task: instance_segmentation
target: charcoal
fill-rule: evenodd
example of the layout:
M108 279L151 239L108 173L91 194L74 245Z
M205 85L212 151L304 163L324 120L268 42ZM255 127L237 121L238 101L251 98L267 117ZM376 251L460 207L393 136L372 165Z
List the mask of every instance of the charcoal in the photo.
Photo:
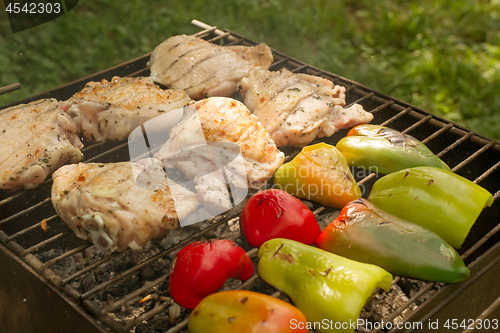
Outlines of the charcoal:
M151 266L153 265L147 265L142 269L140 273L140 277L141 281L146 281L152 279L152 278L155 274L155 269Z
M96 283L96 279L93 273L88 273L84 275L83 275L79 282L80 282L80 289L83 292L87 291L93 288Z
M134 290L138 288L140 280L138 274L133 274L131 275L126 277L122 279L117 283L115 283L111 285L107 288L107 290L112 296L117 297L121 297L127 295L129 292Z

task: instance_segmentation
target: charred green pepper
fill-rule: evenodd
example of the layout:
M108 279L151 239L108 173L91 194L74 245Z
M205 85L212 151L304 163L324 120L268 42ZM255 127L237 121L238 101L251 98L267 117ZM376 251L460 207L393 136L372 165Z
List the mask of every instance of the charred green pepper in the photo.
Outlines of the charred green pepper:
M274 178L274 186L291 194L300 198L317 202L323 205L337 208L341 208L350 201L354 200L361 197L361 191L356 182L342 154L333 146L323 143L319 143L302 148L304 149L291 161L281 166L276 172Z
M351 259L380 266L393 274L415 278L428 281L452 283L466 279L470 273L458 253L438 235L416 224L408 222L381 210L365 199L358 199L347 204L342 210L338 218L328 225L316 240L316 245L322 249Z
M376 181L369 196L370 201L378 207L387 212L403 219L420 225L434 232L455 248L459 248L462 244L471 228L485 206L490 206L493 201L493 197L487 190L465 178L443 169L431 167L417 167L402 170L385 176Z
M357 126L351 129L346 136L339 141L336 146L343 155L350 166L359 167L371 170L378 173L388 174L402 169L419 166L432 166L449 170L448 166L420 141L411 136L390 128L378 125L365 124Z
M386 291L390 290L392 278L391 274L378 266L362 263L345 258L317 248L294 241L280 238L276 238L268 241L260 247L258 255L259 259L258 274L264 281L282 290L289 296L296 307L303 312L309 322L320 325L312 327L321 332L353 332L358 317L362 308L376 287L380 287Z

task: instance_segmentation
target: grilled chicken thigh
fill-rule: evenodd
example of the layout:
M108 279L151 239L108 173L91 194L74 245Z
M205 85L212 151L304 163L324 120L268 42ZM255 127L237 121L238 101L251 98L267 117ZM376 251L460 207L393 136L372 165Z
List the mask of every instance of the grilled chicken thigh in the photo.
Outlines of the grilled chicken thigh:
M304 74L295 74L284 68L275 72L257 68L251 70L248 76L242 79L240 92L244 98L244 102L251 112L256 115L267 130L278 147L283 146L302 146L308 144L316 138L330 136L340 129L349 128L359 124L368 123L373 119L373 115L365 111L361 105L355 104L348 108L344 108L345 104L345 90L343 86L335 85L330 81L320 77Z
M60 108L59 103L54 99L45 99L11 107L0 111L0 189L9 190L15 190L21 188L31 189L42 183L48 175L66 162L76 163L84 157L80 150L83 146L77 134L77 127L73 120Z
M131 162L104 164L92 163L86 164L82 163L63 166L53 174L52 202L58 214L62 219L78 237L85 240L90 239L101 252L110 251L122 251L128 248L139 249L153 238L161 237L177 227L178 220L184 218L197 207L198 201L195 194L167 179L162 167L154 164L146 169L139 165Z
M256 190L261 188L265 183L284 162L284 154L278 150L276 146L265 129L241 102L230 98L212 97L197 102L187 109L185 118L172 129L169 139L155 155L155 158L163 161L166 168L177 167L193 180L196 185L200 200L206 209L214 214L224 212L232 207L227 188L227 184L231 188L233 196L237 189L244 189L245 196L249 188Z
M194 36L178 35L168 39L156 47L153 52L149 64L151 71L150 77L155 81L172 88L185 90L191 98L197 100L211 96L230 97L237 90L239 82L248 72L252 68L258 66L268 69L273 61L272 51L264 43L254 47L240 46L219 46Z
M164 90L155 85L151 79L143 77L113 77L110 82L104 79L100 82L89 82L82 91L75 94L67 101L61 104L62 108L70 114L77 124L86 140L94 142L99 142L105 140L125 140L132 130L146 121L170 111L182 107L192 101L183 90Z

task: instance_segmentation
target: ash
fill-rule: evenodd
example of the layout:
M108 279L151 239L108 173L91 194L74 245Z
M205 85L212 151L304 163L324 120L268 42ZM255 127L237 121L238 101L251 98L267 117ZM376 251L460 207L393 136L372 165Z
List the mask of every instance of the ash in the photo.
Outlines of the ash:
M168 295L168 275L171 263L176 254L183 246L175 246L192 236L222 220L224 216L218 216L206 221L171 231L165 238L148 243L142 250L136 251L129 250L118 254L101 253L91 244L84 250L57 262L49 267L62 280L92 265L96 266L71 280L69 284L79 296L89 293L85 296L97 309L117 322L124 325L134 325L130 332L135 333L165 332L188 317L191 311L180 307L180 316L178 307ZM403 278L396 278L389 292L376 291L361 312L360 318L373 323L390 320L394 313L399 313L392 320L394 324L404 319L423 302L439 290L440 284L422 295L410 305L399 310L408 300L425 287L426 283L418 280ZM232 240L247 251L252 250L242 235L238 216L216 227L193 240L204 240L216 238ZM316 216L322 230L339 215L339 210L325 209ZM277 291L257 277L246 289L271 295ZM53 249L35 254L40 261L45 262L62 255L71 249ZM229 279L220 290L240 289L242 282L235 279ZM251 256L256 272L258 263L257 252L251 251ZM359 327L355 333L370 332L367 328ZM313 210L319 207L305 200L306 205ZM285 294L281 293L278 298L291 302ZM187 327L183 327L175 332L187 333ZM140 303L142 299L150 294L151 300Z

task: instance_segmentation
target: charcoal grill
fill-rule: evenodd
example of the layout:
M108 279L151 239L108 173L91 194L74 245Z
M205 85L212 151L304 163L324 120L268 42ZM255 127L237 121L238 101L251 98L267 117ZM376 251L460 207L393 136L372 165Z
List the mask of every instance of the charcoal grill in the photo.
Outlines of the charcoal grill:
M187 332L188 310L182 309L180 318L171 323L167 314L172 300L164 298L139 304L140 299L149 294L167 297L168 264L176 251L192 241L209 237L228 237L244 247L252 258L256 259L257 250L248 245L239 231L237 220L242 207L236 207L225 215L200 223L194 229L182 228L172 232L170 243L155 241L145 251L117 253L105 257L95 253L91 244L78 239L57 216L50 202L51 179L32 191L21 190L13 193L0 192L0 282L0 319L6 332L68 331L77 332ZM459 325L465 318L468 327L457 327L456 331L471 332L471 320L500 319L500 205L497 199L500 194L500 144L430 113L345 78L314 67L273 49L274 60L271 70L277 70L284 67L294 72L320 76L346 87L346 104L358 103L375 116L372 123L386 125L414 136L425 144L451 167L452 171L482 186L494 194L494 203L481 214L459 252L471 271L471 277L464 282L446 285L395 277L392 288L404 298L395 299L395 293L376 292L361 314L372 321L401 322L402 329L372 326L359 327L357 331L374 333L384 331L397 332L432 331L428 324L439 321L439 332L447 320L456 319ZM64 100L83 88L86 82L121 76L149 76L149 71L146 66L150 53L120 65L27 99L22 102L51 97ZM129 160L127 142L105 143L87 144L84 150L85 162L109 162ZM226 45L257 45L254 41L232 31L222 31L195 21L199 27L208 28L197 34L205 39ZM255 290L286 299L279 291L263 283L255 274L251 279L243 283L231 281L224 287ZM367 196L378 175L354 169L353 173ZM331 221L339 211L312 203L312 209L319 220ZM321 141L334 144L347 133L343 130ZM283 149L288 160L300 151L297 147ZM48 231L42 231L42 224L47 223ZM377 311L376 307L385 307L384 311Z

